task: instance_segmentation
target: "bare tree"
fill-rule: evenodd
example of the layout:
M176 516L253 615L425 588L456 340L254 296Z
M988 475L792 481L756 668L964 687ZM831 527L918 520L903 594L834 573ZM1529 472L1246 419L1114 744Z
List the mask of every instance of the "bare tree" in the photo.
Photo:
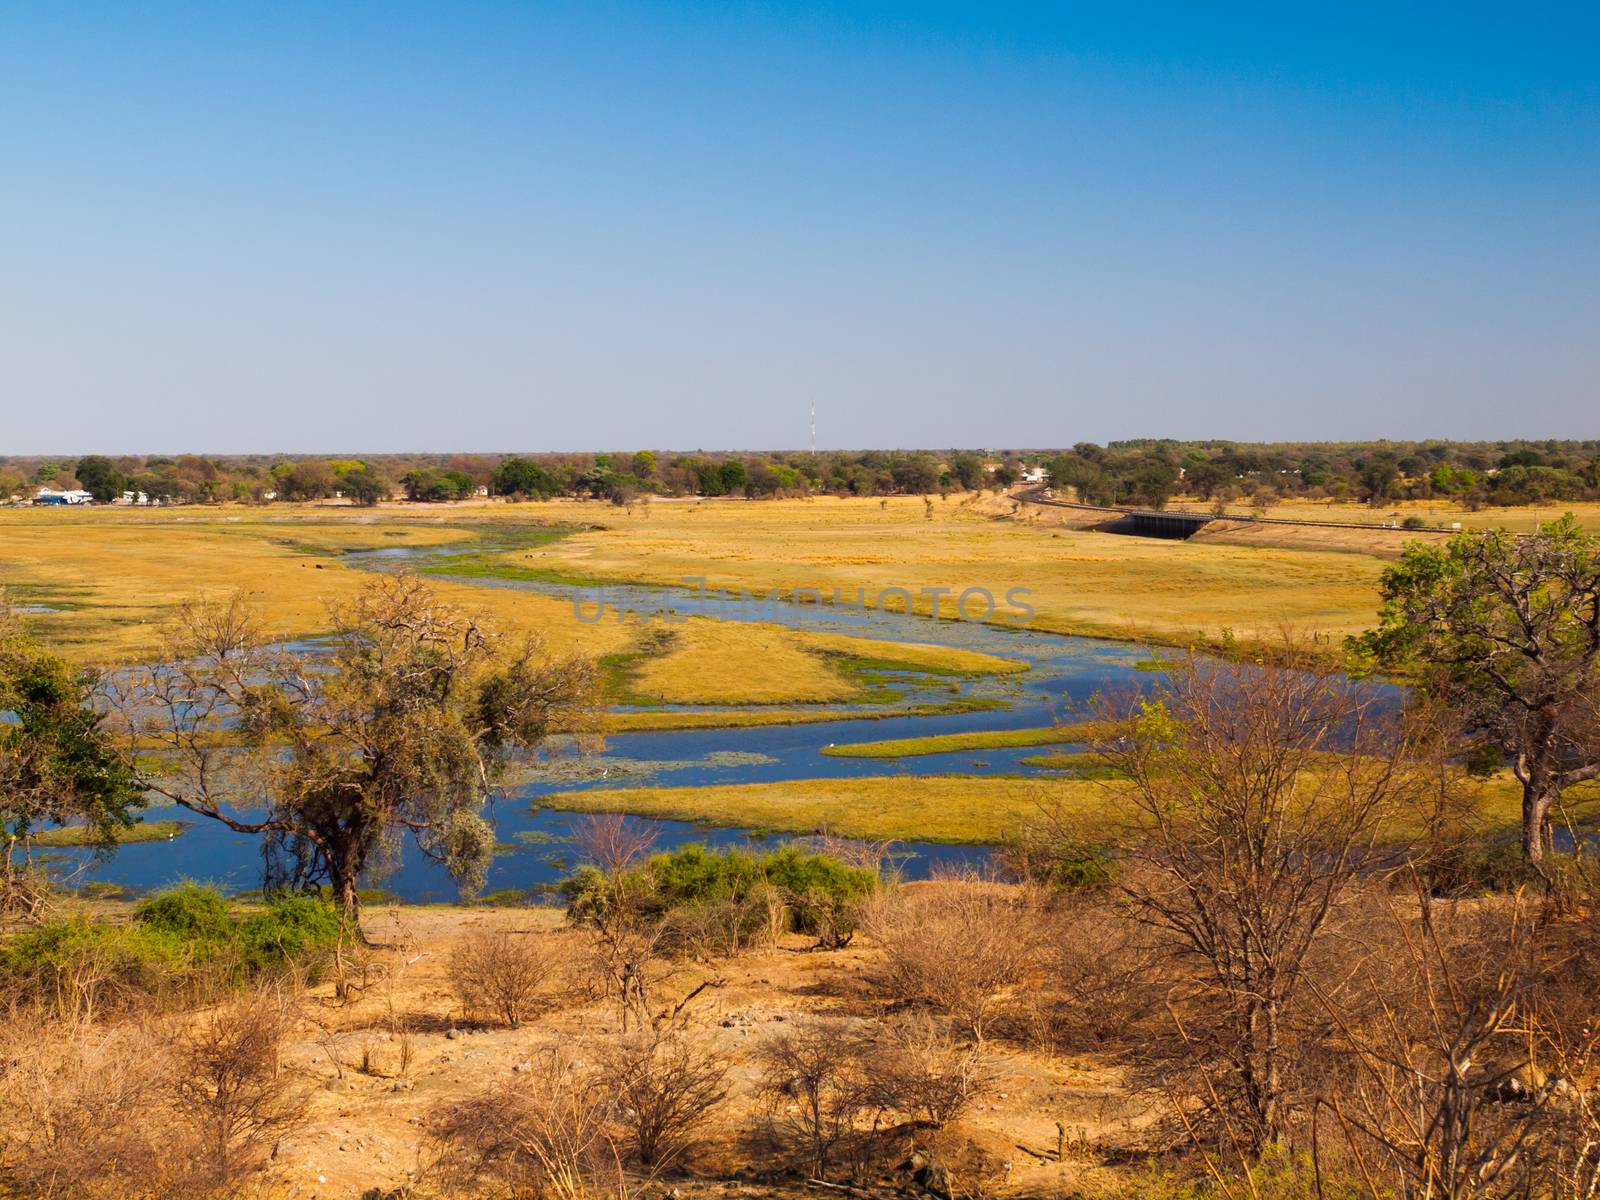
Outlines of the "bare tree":
M326 654L302 654L269 644L243 597L184 607L171 631L163 665L132 673L118 686L117 699L134 747L161 751L141 781L152 791L237 831L265 836L270 885L328 883L351 919L355 919L362 871L393 861L407 837L426 855L444 864L467 892L481 886L494 841L482 811L512 764L555 729L592 729L599 710L594 665L585 659L550 660L533 639L509 647L480 619L441 602L425 584L408 576L378 576L348 604L331 609L333 627Z
M1417 738L1386 711L1385 697L1376 687L1319 676L1308 656L1290 640L1276 652L1277 666L1192 658L1145 696L1104 703L1104 716L1121 730L1098 748L1128 782L1116 784L1118 800L1130 815L1125 845L1134 865L1123 885L1137 917L1165 935L1176 957L1191 969L1198 989L1189 999L1185 1036L1214 1085L1215 1103L1252 1153L1281 1138L1290 1106L1285 1077L1293 1041L1287 1021L1304 980L1307 954L1359 870L1376 864L1375 846L1386 817L1414 802L1422 783L1411 767Z
M607 995L616 1003L624 1033L631 1024L642 1027L650 1020L653 992L665 973L659 964L669 929L651 909L651 887L640 868L654 844L654 833L646 826L621 814L598 814L585 819L576 830L575 843L590 876L581 904L569 907L569 919L592 930L591 965Z

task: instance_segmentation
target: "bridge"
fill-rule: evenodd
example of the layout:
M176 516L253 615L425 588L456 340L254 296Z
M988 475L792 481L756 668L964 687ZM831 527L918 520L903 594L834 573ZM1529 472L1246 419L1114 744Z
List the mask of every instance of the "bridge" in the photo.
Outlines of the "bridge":
M1097 527L1105 531L1151 537L1185 539L1192 536L1217 517L1211 514L1199 512L1151 510L1095 505L1044 497L1045 488L1041 486L1013 492L1013 497L1026 503L1104 513L1109 520Z
M1129 523L1128 532L1136 535L1184 539L1191 537L1214 519L1211 514L1192 512L1175 512L1151 510L1123 510L1124 520Z

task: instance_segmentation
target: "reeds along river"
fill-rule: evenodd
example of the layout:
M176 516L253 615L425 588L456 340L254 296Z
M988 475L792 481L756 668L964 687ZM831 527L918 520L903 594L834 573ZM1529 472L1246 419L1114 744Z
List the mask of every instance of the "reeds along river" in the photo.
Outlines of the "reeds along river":
M847 758L822 754L831 745L960 732L1034 728L1083 714L1095 693L1145 686L1153 679L1150 649L993 625L925 618L838 605L726 599L694 592L632 585L598 588L478 577L465 580L483 586L537 591L583 603L591 613L598 602L643 614L670 609L679 615L766 622L803 630L960 647L1028 663L1027 673L958 681L960 696L1004 702L1004 707L941 714L780 726L632 733L609 736L602 752L585 756L557 753L533 778L497 800L493 815L500 846L484 893L539 890L557 882L570 869L575 814L540 808L540 797L553 792L651 784L675 787L894 774L1025 774L1036 770L1017 761L1040 749L989 749L895 759ZM173 841L124 845L110 860L85 866L84 879L145 890L188 877L246 891L260 884L260 840L176 809L148 810L145 819L190 818L188 831ZM444 870L413 852L375 885L406 901L455 900L457 890ZM924 877L939 867L986 861L985 847L910 842L895 845L895 860L908 878ZM660 849L697 841L720 846L772 840L745 830L641 819L656 832ZM906 672L894 680L908 702L952 700L951 679ZM353 557L374 568L417 562L419 552L389 550ZM842 706L787 704L783 707L837 710Z

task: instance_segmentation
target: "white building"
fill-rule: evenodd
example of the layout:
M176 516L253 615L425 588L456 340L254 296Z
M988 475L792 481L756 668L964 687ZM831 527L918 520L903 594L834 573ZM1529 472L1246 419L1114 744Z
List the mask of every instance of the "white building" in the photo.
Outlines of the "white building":
M67 505L88 504L93 502L93 496L88 492L80 489L60 490L41 487L34 497L32 503L36 505Z

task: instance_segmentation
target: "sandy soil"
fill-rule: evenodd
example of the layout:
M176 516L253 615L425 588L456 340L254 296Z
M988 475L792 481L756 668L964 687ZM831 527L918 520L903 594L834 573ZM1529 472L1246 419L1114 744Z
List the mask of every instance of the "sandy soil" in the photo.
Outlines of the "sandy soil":
M484 1027L462 1019L445 973L450 942L462 932L483 926L538 930L560 937L561 914L552 910L408 908L369 913L369 985L350 1003L337 1002L331 981L312 989L303 1022L283 1061L308 1091L311 1121L280 1144L276 1156L289 1196L335 1200L391 1189L426 1175L429 1156L424 1130L428 1112L443 1100L466 1096L526 1065L540 1048L617 1031L615 1013L593 1003L569 1004L518 1030ZM781 1195L782 1180L766 1181L752 1163L766 1161L751 1145L763 1128L764 1111L753 1097L757 1072L751 1049L803 1013L865 1019L883 1010L866 985L876 955L868 944L825 953L796 938L774 950L687 968L673 988L680 995L703 978L721 979L686 1010L690 1035L714 1046L732 1068L733 1093L710 1135L671 1184L686 1196ZM1117 1069L1089 1057L1053 1058L1003 1043L990 1043L997 1083L957 1129L919 1135L943 1160L958 1164L983 1159L989 1187L1011 1193L1046 1197L1112 1180L1118 1155L1107 1139L1127 1140L1148 1117L1122 1090ZM411 1062L402 1069L402 1040L393 1034L392 1014L402 1014L412 1029ZM1065 1162L1053 1161L1059 1120L1069 1143Z

